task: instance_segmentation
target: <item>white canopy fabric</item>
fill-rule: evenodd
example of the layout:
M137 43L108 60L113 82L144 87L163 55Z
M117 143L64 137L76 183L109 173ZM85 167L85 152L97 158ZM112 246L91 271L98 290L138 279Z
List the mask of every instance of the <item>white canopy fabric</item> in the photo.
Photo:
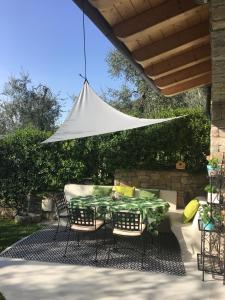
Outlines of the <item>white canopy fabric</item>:
M49 138L42 143L46 143L66 140L98 135L102 134L109 133L141 127L155 124L169 121L176 118L158 119L150 119L138 118L127 115L115 109L105 102L92 90L87 81L85 81L84 85L77 100L75 102L71 111L67 118L57 131Z

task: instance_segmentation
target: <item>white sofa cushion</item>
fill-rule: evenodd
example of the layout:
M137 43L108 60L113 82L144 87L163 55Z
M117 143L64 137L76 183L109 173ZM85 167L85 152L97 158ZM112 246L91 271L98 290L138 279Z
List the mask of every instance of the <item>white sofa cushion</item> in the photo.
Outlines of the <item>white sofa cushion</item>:
M169 203L170 205L169 211L175 211L176 209L177 195L177 191L165 190L160 190L160 195L159 195L161 199L162 199Z
M89 185L75 184L68 184L64 186L64 191L67 201L70 201L71 198L78 196L87 196L92 195L93 191L93 185Z

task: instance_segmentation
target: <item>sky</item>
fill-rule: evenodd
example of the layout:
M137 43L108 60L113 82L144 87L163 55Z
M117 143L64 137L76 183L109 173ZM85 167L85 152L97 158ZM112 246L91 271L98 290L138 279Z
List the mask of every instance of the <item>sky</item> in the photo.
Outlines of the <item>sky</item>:
M18 76L22 72L29 73L33 83L37 84L41 83L46 85L51 88L54 93L59 93L63 99L63 112L60 121L63 121L72 105L71 95L78 95L83 83L83 79L77 74L81 73L84 74L83 47L82 22L82 13L72 0L0 0L0 36L1 40L0 55L0 92L11 75ZM85 17L87 62L87 76L90 84L95 91L99 94L108 87L115 88L120 84L118 80L112 79L108 73L107 65L105 61L106 55L113 47L107 39L87 17Z

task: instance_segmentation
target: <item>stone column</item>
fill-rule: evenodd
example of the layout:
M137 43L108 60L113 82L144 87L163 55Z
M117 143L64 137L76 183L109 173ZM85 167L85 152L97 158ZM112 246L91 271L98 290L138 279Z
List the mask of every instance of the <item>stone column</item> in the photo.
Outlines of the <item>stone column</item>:
M212 86L211 121L211 140L210 151L212 156L221 159L223 154L225 151L225 0L210 0L209 4L210 8L211 35L212 64Z

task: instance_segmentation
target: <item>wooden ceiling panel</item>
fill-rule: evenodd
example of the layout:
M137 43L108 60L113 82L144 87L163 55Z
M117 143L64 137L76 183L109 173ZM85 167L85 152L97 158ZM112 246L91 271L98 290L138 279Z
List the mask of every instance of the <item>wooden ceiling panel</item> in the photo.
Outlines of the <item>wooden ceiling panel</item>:
M126 19L131 17L138 13L140 13L155 6L159 5L168 0L89 0L90 3L103 15L106 20L110 25L114 25L119 23Z
M169 22L171 21L161 23L155 26L153 26L149 28L143 32L136 34L136 38L126 38L125 41L121 38L117 37L123 42L128 45L130 41L139 40L139 41L142 45L147 46L146 41L146 36L149 36L153 42L159 41L164 38L185 30L191 27L197 26L198 24L202 23L200 18L194 18L194 20L193 21L191 17L187 18L181 15L176 18L176 22L174 23ZM132 48L131 51L138 49L136 48Z
M179 31L186 29L190 24L195 25L201 22L200 15L197 19L199 8L194 2L185 0L179 0L179 6L177 0L171 0L164 3L159 6L152 9L147 10L140 14L137 14L133 17L121 22L113 27L114 32L117 37L121 40L125 42L137 38L141 33L141 36L148 34L150 34L155 30L159 29L163 31L166 30L168 31L168 26L172 25ZM191 17L194 15L194 18Z
M130 0L131 6L132 4L134 8L138 14L143 12L144 11L152 8L151 2L147 0Z
M208 44L194 49L191 48L190 50L185 52L169 58L158 63L150 65L145 68L145 73L153 79L156 79L170 74L192 66L210 59L211 52L210 45Z
M126 20L128 18L134 17L138 12L133 4L130 0L126 1L120 0L121 1L116 0L118 1L113 0L115 1L111 1L114 3L114 7L116 8L118 13L122 16L123 20Z
M89 0L89 1L92 5L93 6L99 10L99 11L103 9L108 9L108 8L113 6L113 1L103 0Z
M186 82L187 81L201 76L202 75L206 74L211 72L211 61L209 60L204 62L203 62L187 68L181 70L168 75L166 75L155 80L155 83L157 87L162 88L167 88L175 85L178 83Z
M171 54L176 53L186 48L197 45L209 38L209 23L205 22L194 27L192 27L181 32L175 34L166 38L144 47L136 50L132 53L134 58L135 59L140 62L153 61L157 58L165 56L165 54Z
M93 7L95 7L104 17L107 22L111 25L111 24L115 24L123 21L123 19L121 15L118 12L113 4L113 1L103 0L89 0L89 1Z
M194 79L190 79L190 80L183 83L179 83L176 85L175 86L163 89L161 89L162 94L169 97L195 88L211 84L211 74L206 74Z
M163 32L160 30L158 30L156 31L150 35L140 35L137 39L133 39L126 42L126 44L130 51L132 52L145 46L153 43L164 38L165 38L165 36Z
M140 13L151 8L153 8L160 5L165 2L169 0L130 0L130 1L134 6L136 10Z
M151 7L155 7L160 5L165 2L169 0L145 0L148 1L150 3ZM136 0L136 2L140 2L137 0Z

